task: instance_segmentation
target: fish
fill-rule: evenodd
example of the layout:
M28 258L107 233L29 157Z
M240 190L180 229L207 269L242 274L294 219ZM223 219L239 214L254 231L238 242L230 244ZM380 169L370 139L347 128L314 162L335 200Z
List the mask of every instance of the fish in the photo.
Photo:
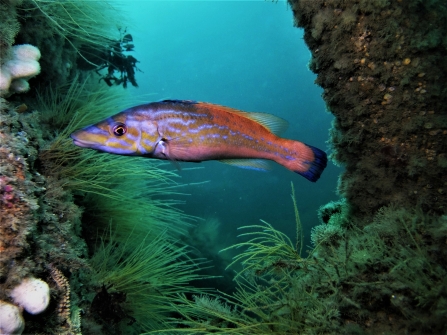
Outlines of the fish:
M112 154L137 156L174 161L197 162L216 160L235 166L264 171L269 170L268 161L273 161L313 182L317 181L327 165L327 156L325 152L317 148L298 141L280 137L279 134L287 128L287 121L268 113L247 112L215 104L188 100L164 100L131 107L100 122L75 131L70 135L74 144L78 146Z

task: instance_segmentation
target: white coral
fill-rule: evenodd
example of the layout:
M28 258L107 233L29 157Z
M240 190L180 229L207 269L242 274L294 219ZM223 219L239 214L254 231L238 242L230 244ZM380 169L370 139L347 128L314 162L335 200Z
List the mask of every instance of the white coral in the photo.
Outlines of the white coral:
M18 45L12 47L12 58L6 61L0 68L0 97L6 97L12 94L25 92L29 90L28 78L29 79L40 73L40 66L38 61L41 55L38 48L28 44Z
M42 280L31 277L22 280L20 284L13 289L10 295L14 302L16 304L24 308L28 313L33 314L38 314L44 311L47 307L49 303L50 299L50 290L48 284Z
M22 316L21 311L18 307L9 303L0 300L0 335L20 334L23 332L25 324Z

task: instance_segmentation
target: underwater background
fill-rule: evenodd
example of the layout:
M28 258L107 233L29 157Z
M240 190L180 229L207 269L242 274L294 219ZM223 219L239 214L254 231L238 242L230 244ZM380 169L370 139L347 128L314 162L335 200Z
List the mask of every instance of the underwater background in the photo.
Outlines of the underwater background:
M138 1L1 0L0 7L0 334L21 334L323 334L445 334L447 330L447 114L444 109L447 104L447 4L442 0ZM240 169L214 161L176 164L168 161L102 153L74 145L71 134L129 107L163 99L182 99L209 102L245 111L270 113L288 121L289 127L283 136L318 147L328 153L328 166L315 184L274 163L268 172Z
M136 65L143 72L136 72L139 88L131 88L133 96L141 100L140 95L150 94L148 101L167 99L180 99L210 102L246 111L271 113L288 121L289 127L283 137L299 140L329 152L327 142L333 116L326 111L320 88L314 84L315 76L307 67L311 55L303 40L303 31L294 27L290 8L284 2L246 1L128 1L125 8L131 26L127 29L133 36L135 47L134 56L141 62ZM319 181L315 185L276 164L272 164L273 169L267 173L235 168L216 162L206 162L201 164L181 163L183 169L200 167L197 171L179 171L183 183L190 184L208 181L204 184L184 188L185 192L191 194L185 200L184 210L189 214L205 218L217 218L220 222L220 232L227 240L221 242L232 244L240 226L258 223L261 218L291 236L295 236L294 214L290 197L290 181L295 184L298 206L306 237L306 244L310 243L310 229L318 223L317 210L320 206L338 198L335 193L338 176L341 170L330 162Z

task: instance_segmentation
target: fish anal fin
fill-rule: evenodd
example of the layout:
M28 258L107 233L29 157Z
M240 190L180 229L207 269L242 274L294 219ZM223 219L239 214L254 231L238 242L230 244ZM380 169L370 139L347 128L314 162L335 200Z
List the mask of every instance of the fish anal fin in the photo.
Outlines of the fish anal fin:
M267 171L271 169L271 167L269 161L262 159L223 159L218 161L226 164L235 166L241 168L256 170L261 171Z

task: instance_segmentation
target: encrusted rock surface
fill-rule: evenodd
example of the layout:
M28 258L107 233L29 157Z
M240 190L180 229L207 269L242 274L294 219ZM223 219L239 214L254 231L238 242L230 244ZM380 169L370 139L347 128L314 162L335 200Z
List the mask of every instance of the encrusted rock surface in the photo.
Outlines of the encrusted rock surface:
M409 208L420 207L426 212L444 215L447 211L447 109L447 64L445 60L447 45L447 12L444 1L360 0L289 0L297 25L305 29L305 40L312 54L310 68L318 75L316 83L324 89L323 97L329 109L336 117L331 133L331 138L333 149L332 158L347 169L340 178L339 188L340 194L346 197L357 217L369 217L378 209L391 203Z

